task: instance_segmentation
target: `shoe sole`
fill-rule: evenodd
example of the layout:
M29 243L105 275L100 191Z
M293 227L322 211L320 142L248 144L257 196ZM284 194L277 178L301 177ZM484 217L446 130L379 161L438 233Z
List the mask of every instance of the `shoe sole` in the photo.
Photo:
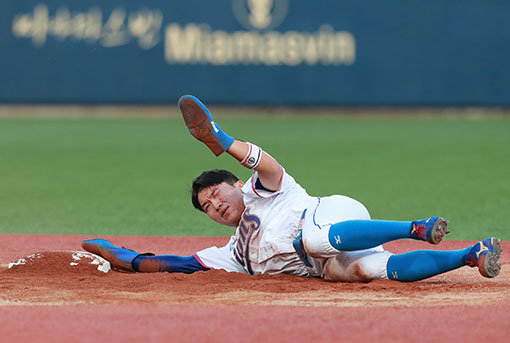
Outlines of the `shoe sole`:
M431 230L430 239L427 241L432 244L439 244L442 240L444 236L450 232L447 227L449 221L441 217L439 217L434 224Z
M212 131L213 130L210 118L209 117L203 107L193 99L189 97L182 97L179 101L178 105L182 114L185 123L193 137L206 144L213 152L217 156L224 152L224 149L216 139Z
M501 253L503 250L500 243L500 239L493 237L491 239L493 250L492 252L488 252L480 256L478 260L478 265L479 271L481 275L488 278L492 278L498 276L500 272L501 268L500 259Z

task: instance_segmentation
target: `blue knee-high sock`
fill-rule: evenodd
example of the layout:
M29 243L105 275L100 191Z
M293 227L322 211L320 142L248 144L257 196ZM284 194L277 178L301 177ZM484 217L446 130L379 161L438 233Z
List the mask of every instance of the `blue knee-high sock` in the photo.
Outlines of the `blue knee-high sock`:
M329 234L329 241L333 247L339 250L346 251L369 249L393 240L405 238L412 238L411 233L412 221L405 221L365 220L349 220L334 224L330 227Z
M450 251L443 251L421 250L391 256L388 261L387 266L387 274L389 279L401 281L416 281L424 279L449 271L459 268L466 265L463 259L464 256L469 253L472 247L463 249Z

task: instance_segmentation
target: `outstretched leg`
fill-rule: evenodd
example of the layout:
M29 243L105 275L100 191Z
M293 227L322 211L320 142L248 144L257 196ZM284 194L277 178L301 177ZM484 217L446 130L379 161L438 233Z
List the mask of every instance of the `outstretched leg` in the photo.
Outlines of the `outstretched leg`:
M416 281L424 279L468 265L472 267L478 267L481 275L491 278L499 275L501 267L499 261L502 250L499 238L491 237L479 242L473 246L463 249L451 251L436 251L424 250L411 252L398 255L394 255L389 258L387 266L387 274L389 279L401 281Z
M311 257L333 257L340 251L354 251L372 248L393 240L407 238L421 240L437 245L448 232L446 220L440 217L433 217L421 220L404 222L398 221L371 220L368 211L360 202L345 196L331 196L323 198L319 198L314 206L310 206L303 214L302 223L302 241L304 249Z
M479 242L473 246L458 250L450 251L442 251L420 250L402 254L393 255L379 247L371 249L356 251L346 251L340 252L333 258L328 259L324 266L323 273L323 278L330 281L349 282L366 282L377 279L387 279L406 282L421 280L465 266L478 267L480 274L486 277L496 277L499 273L501 267L499 261L502 250L499 239L492 237Z
M371 248L394 240L406 238L426 241L432 244L439 244L444 236L449 232L447 228L448 221L440 217L436 216L420 220L412 221L363 220L350 220L344 221L331 225L328 236L331 245L338 250L343 251L350 251Z

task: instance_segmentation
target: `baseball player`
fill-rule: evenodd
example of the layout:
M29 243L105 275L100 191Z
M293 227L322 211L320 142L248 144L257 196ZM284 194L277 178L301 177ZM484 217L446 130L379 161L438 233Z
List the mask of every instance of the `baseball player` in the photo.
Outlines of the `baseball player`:
M353 282L365 282L376 279L388 279L400 281L416 281L465 266L477 267L482 275L490 278L498 275L501 267L499 260L502 249L498 238L490 237L464 249L449 251L420 250L402 254L392 254L382 248L381 244L394 240L406 238L426 241L432 244L439 244L448 231L448 221L438 216L412 221L394 221L372 220L366 207L356 200L340 195L321 197L310 196L285 170L273 157L254 144L235 139L221 130L204 104L194 97L186 94L178 102L186 125L193 136L204 143L217 156L226 152L246 167L253 170L252 175L245 183L227 170L206 170L192 182L192 202L195 208L201 211L218 223L237 228L225 247L211 247L188 256L141 254L131 250L114 246L108 241L101 239L85 240L82 245L85 250L99 255L110 261L114 269L135 272L173 272L190 273L212 269L220 269L254 275L263 273L274 274L281 273L320 277L330 281Z

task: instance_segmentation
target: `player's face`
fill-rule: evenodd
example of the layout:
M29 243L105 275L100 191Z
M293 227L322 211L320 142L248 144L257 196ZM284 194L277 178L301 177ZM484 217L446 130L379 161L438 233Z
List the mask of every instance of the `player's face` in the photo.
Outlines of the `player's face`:
M198 194L198 200L202 208L209 217L220 224L236 227L239 223L245 208L241 189L244 184L242 181L237 181L233 186L225 182L202 189Z

